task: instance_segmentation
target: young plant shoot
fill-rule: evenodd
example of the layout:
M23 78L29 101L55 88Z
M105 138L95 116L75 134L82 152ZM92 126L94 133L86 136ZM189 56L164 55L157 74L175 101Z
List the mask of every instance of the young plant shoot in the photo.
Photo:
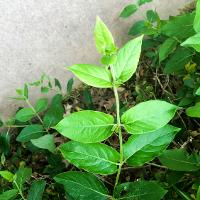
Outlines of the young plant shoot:
M120 101L118 93L118 87L130 79L136 71L140 57L143 36L140 36L130 41L120 49L117 48L112 35L106 26L99 17L97 17L94 35L96 46L98 51L102 56L102 66L98 66L90 64L76 64L68 68L74 75L87 85L99 88L112 88L115 97L116 115L114 116L101 112L91 110L87 110L73 113L67 116L54 127L59 133L72 140L64 144L59 148L64 158L77 167L87 172L79 172L73 171L61 173L54 178L56 182L63 184L67 194L74 199L88 200L93 199L103 200L110 199L150 199L157 200L162 199L166 192L157 182L140 180L135 182L120 183L120 176L123 166L139 167L152 160L163 152L174 138L179 129L168 124L175 114L179 107L164 101L158 100L151 100L138 104L126 111L120 116ZM94 174L106 176L107 175L116 174L115 183L113 187L113 194L109 194L108 190L102 182ZM114 134L118 134L119 144L117 148L105 141ZM129 134L130 136L126 142L124 134Z

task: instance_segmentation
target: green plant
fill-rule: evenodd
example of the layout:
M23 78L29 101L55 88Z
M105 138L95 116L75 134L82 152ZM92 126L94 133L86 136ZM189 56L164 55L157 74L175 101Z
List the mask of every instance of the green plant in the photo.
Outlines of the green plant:
M148 36L143 43L143 53L145 57L152 61L147 66L154 69L156 74L157 83L160 84L162 89L166 96L166 98L170 98L173 103L173 101L178 102L179 106L185 107L189 106L198 100L195 95L200 85L199 76L199 39L198 41L199 33L199 26L200 28L199 20L200 4L198 0L196 2L196 9L190 12L171 17L167 20L162 20L156 11L150 10L146 11L146 19L137 22L133 24L129 31L129 35L134 36L141 34ZM166 79L170 76L174 81L176 85L168 84L167 86L163 85L161 81L159 75L163 73L166 75ZM176 92L172 91L174 86L175 88ZM182 85L177 83L182 82ZM175 95L171 94L175 92Z
M156 11L150 10L146 11L146 18L133 24L129 31L129 35L134 36L142 34L147 36L143 42L142 50L143 60L142 64L149 72L146 76L146 74L139 78L147 81L146 85L144 86L138 80L135 84L136 92L141 102L141 98L149 98L141 96L141 87L149 86L154 88L153 95L167 99L171 102L185 108L185 112L180 113L178 118L175 123L182 127L184 134L179 135L179 140L188 138L185 142L181 145L182 149L175 149L164 151L159 157L160 162L171 170L177 172L173 172L173 176L176 177L170 187L169 183L169 191L166 199L175 198L173 195L173 190L184 199L191 199L188 193L192 193L191 191L187 192L182 191L177 187L182 187L186 190L184 186L179 182L183 181L184 174L189 173L191 177L195 176L194 181L199 179L199 148L192 144L199 141L199 131L200 105L199 101L200 89L199 69L200 64L199 55L199 46L200 14L200 1L196 0L194 4L190 4L182 13L177 16L173 16L166 20L162 20ZM164 180L168 183L172 180L171 174L169 179ZM149 76L154 78L149 80ZM192 185L186 189L192 188ZM194 194L191 197L195 199ZM192 116L192 119L187 118Z
M150 161L164 151L180 129L169 125L168 122L172 119L179 107L160 100L152 100L138 104L126 111L120 117L120 101L118 93L118 87L130 79L136 70L139 60L142 42L142 36L136 38L132 40L119 50L117 50L112 35L104 23L98 17L97 19L94 33L97 50L102 54L102 67L88 64L77 64L67 68L72 72L82 81L87 84L99 88L113 88L116 104L116 114L115 118L111 115L96 111L88 110L73 113L67 116L56 125L55 129L64 136L72 140L60 146L60 150L64 158L77 167L88 172L76 172L74 171L61 173L54 178L56 182L63 184L68 195L74 199L160 199L165 195L166 191L155 182L148 182L143 180L136 182L131 182L119 184L121 170L124 165L135 166L141 166ZM109 194L106 188L93 174L107 175L116 174L113 196ZM116 149L107 142L113 134L117 134L119 143ZM125 136L125 132L132 135L126 141ZM139 190L136 188L143 188L145 195ZM153 193L151 188L157 188ZM119 152L117 151L119 146Z
M125 18L126 18L134 14L139 8L141 6L146 3L154 1L152 0L138 0L136 4L130 4L126 6L123 10L120 15L120 17Z
M28 192L28 197L26 198L23 193L26 183L30 178L32 173L32 170L29 168L20 167L18 171L14 174L6 170L2 171L0 171L0 176L2 176L7 181L12 183L13 188L4 192L3 194L0 194L0 199L5 200L13 199L16 198L20 193L21 199L26 200L27 198L30 200L40 200L42 199L42 195L44 191L46 183L44 180L38 180L33 182Z

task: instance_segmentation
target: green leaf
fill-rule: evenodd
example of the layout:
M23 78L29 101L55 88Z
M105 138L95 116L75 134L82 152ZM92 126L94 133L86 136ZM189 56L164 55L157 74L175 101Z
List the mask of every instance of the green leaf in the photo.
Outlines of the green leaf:
M154 0L138 0L138 5L140 6L146 3L152 2Z
M13 200L18 194L18 190L14 189L10 190L8 190L4 192L1 194L0 195L0 199L3 200Z
M42 200L42 196L46 185L46 182L43 180L37 180L33 182L28 193L28 200Z
M148 181L140 180L136 182L131 182L123 183L117 186L114 192L114 197L120 200L162 200L167 191L162 188L159 184L153 181Z
M141 52L141 48L143 36L140 36L128 42L125 46L120 49L117 55L116 61L113 64L113 74L115 78L116 83L119 84L123 83L130 79L134 73L136 71L140 56Z
M60 90L61 92L62 88L60 81L56 78L54 79L55 85L56 88L57 86L59 90Z
M200 86L195 93L196 95L200 96Z
M41 89L41 93L48 93L50 90L50 88L45 86L42 86Z
M27 100L29 95L28 92L28 85L26 84L24 84L23 96L24 96Z
M36 139L32 139L31 141L33 145L37 147L42 149L46 149L53 153L54 152L56 147L54 142L54 138L53 135L47 134L41 137Z
M0 133L0 153L5 153L3 154L8 155L10 151L10 135L6 132L4 133Z
M128 158L127 163L132 166L141 166L147 162L149 162L162 153L172 141L177 133L180 129L172 126L171 125L167 125L163 127L162 128L152 132L148 132L140 135L132 135L124 145L123 144L124 156L125 160Z
M140 34L144 34L144 33L146 29L146 22L143 20L141 20L137 22L133 24L133 25L130 29L128 33L130 35L135 36Z
M20 168L16 173L14 177L14 182L13 180L14 188L15 188L19 190L20 191L24 190L23 189L23 184L30 178L32 173L32 169L30 168Z
M194 29L197 33L200 33L200 1L198 0L197 1L196 8L196 12L193 25Z
M159 20L160 20L159 16L157 12L152 10L148 10L146 14L147 18L149 22L153 23Z
M200 102L197 103L193 106L186 109L186 112L187 116L192 117L200 118Z
M13 174L10 172L6 170L4 171L0 171L0 176L1 176L8 181L11 182L13 181L14 174Z
M190 47L194 48L197 52L200 52L200 33L199 33L195 35L190 37L185 41L181 44L181 46Z
M30 108L23 108L21 109L17 112L15 117L16 117L17 120L22 122L26 122L33 118L35 116L35 112Z
M168 150L164 151L164 153L160 155L159 159L162 164L172 170L179 171L196 171L200 169L200 164L197 157L198 157L197 155L193 154L189 155L186 151L187 150L181 149L176 149L172 150Z
M123 10L120 15L120 17L125 18L129 17L130 16L136 12L138 8L139 7L135 4L130 4L126 6Z
M178 107L174 105L164 101L158 100L151 100L144 102L140 103L127 111L122 115L122 122L127 132L131 134L142 134L144 133L153 131L158 129L164 126L173 118Z
M199 200L200 198L200 185L197 192L197 194L196 199Z
M41 125L36 124L27 126L25 128L24 127L17 137L16 140L20 142L27 142L31 140L32 139L36 139L42 136L44 131L43 130L43 126Z
M88 173L76 172L70 171L68 172L62 173L58 175L54 178L56 182L57 182L64 185L64 187L67 193L75 199L88 200L90 199L107 200L109 196L108 194L108 190L106 188L103 184L103 183L98 180L94 175Z
M66 117L56 125L55 129L64 136L76 141L84 143L93 143L100 142L106 139L112 135L112 129L114 121L113 117L110 115L100 112L88 110L84 110L86 111L82 111L73 113Z
M170 37L174 37L180 40L187 38L195 34L195 32L193 28L194 15L194 11L193 13L190 13L174 17L173 17L165 23L164 24L161 28L161 30L162 34L166 35Z
M62 145L61 144L60 150L64 158L77 167L81 169L83 169L90 172L104 175L107 174L112 174L116 172L117 170L117 165L120 157L118 152L114 149L104 144L94 143L96 144L86 144L73 141L71 141Z
M53 98L50 106L45 115L43 120L45 128L49 128L56 125L61 119L63 119L64 112L64 108L62 102L62 95L58 94L56 94Z
M48 99L46 98L42 98L38 100L37 101L35 105L35 108L36 112L39 112L37 113L45 111L47 109L48 105Z
M168 40L167 38L163 44L162 43L158 50L159 56L159 62L161 62L166 59L169 55L170 54L175 50L177 43L177 41L172 38L168 38Z
M178 48L173 54L170 58L166 65L164 69L164 72L167 74L173 74L171 73L179 74L183 73L185 70L185 65L191 61L193 55L194 55L192 51L190 49L182 48Z
M101 67L93 65L85 64L79 64L69 67L68 69L72 72L83 82L88 85L93 86L99 88L111 88L112 86L112 80L110 71L105 68L106 67Z
M108 29L107 27L102 20L98 17L97 16L96 23L94 31L94 37L95 39L96 47L99 52L100 53L104 55L112 53L116 51L116 48L113 37L111 33Z
M74 79L72 77L67 83L67 95L71 95L72 89L74 83Z
M115 62L116 58L116 54L112 55L106 55L101 58L101 63L106 66L109 66Z
M3 122L1 118L0 119L0 127L2 127L4 123Z

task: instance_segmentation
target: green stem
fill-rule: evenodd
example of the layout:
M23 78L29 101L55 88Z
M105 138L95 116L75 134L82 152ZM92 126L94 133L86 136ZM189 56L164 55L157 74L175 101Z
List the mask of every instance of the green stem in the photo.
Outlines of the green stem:
M27 99L25 100L28 105L33 111L41 123L43 127L46 131L48 134L49 132L49 131L47 127L46 129L43 121L40 116L32 105L28 99Z
M114 85L114 91L116 102L116 108L117 118L118 134L120 146L120 163L119 165L117 174L115 183L115 187L116 187L119 181L119 179L123 163L123 141L121 128L120 113L119 97L117 90L117 89Z
M12 182L15 184L19 192L19 193L23 200L27 200L26 199L23 194L22 190L21 190L16 182L17 181Z
M43 122L41 118L35 109L29 101L30 100L26 99L26 102L28 105L33 111L34 112L41 123L42 125L43 123Z
M117 174L115 182L115 186L113 187L116 187L118 185L119 179L120 176L123 163L123 141L121 128L120 113L120 106L119 97L116 85L115 84L115 73L112 66L110 66L112 76L113 80L113 89L116 103L116 107L117 123L117 128L119 140L120 146L120 161Z

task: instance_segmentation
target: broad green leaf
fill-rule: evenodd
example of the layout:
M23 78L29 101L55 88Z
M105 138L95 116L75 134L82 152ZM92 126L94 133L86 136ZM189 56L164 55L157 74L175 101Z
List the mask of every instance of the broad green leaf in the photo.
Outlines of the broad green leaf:
M120 84L125 82L131 78L135 71L136 71L140 56L141 52L141 48L143 36L140 36L128 42L125 46L121 48L117 54L117 56L116 60L113 64L113 75L115 78L116 84Z
M85 64L79 64L69 67L68 69L72 72L83 82L88 85L93 86L99 88L111 88L112 86L112 80L110 71L105 68L106 67L101 67L93 65Z
M196 8L196 12L193 25L194 29L197 33L200 33L200 0L197 0Z
M175 149L173 150L167 150L163 152L164 153L159 156L160 163L161 162L165 167L166 165L169 169L177 171L196 171L200 169L200 163L198 159L198 155L193 154L189 155L186 151L187 150L181 149Z
M181 46L190 47L194 48L197 52L200 52L200 33L199 33L195 35L190 37L185 41L181 44Z
M33 182L28 193L28 200L42 200L42 196L46 185L46 182L43 180L37 180Z
M159 56L159 61L161 62L166 59L169 55L170 54L175 50L177 43L177 41L172 38L168 38L168 40L167 38L163 44L162 43L158 50Z
M146 3L152 2L154 0L138 0L138 2L137 2L139 6L140 6Z
M100 53L104 55L112 53L116 51L116 48L113 37L111 33L108 29L107 27L102 20L98 17L97 16L96 23L94 31L94 37L95 39L96 47L99 52Z
M11 189L13 190L8 190L4 192L1 194L0 195L0 199L3 200L13 200L18 194L18 190L16 189Z
M62 145L61 145L60 149L63 156L66 159L71 163L77 167L93 173L101 174L105 175L106 174L112 174L116 172L117 170L117 165L120 157L118 152L114 149L104 144L95 143L93 144L86 144L73 141L71 141Z
M129 17L130 16L136 12L138 8L139 7L135 4L130 4L126 6L123 10L120 15L120 17L125 18Z
M17 112L15 117L16 117L17 120L22 122L26 122L33 118L35 116L35 112L30 108L23 108Z
M173 17L165 23L164 24L161 28L161 30L162 34L166 35L170 37L174 37L180 40L185 39L195 34L195 32L193 28L193 23L195 14L194 12L192 13L186 14L174 17Z
M37 101L35 105L35 108L36 112L39 112L37 113L45 111L47 109L48 105L48 99L46 98L42 98L38 100Z
M161 200L167 192L167 191L162 188L159 184L153 181L149 181L139 180L140 181L123 183L117 186L114 192L114 197L119 200Z
M125 160L128 158L127 163L132 166L141 166L147 162L151 161L152 160L163 152L168 146L172 141L177 133L180 129L169 125L167 125L163 127L162 128L152 132L148 132L140 135L132 135L124 145L123 144L124 156Z
M53 153L54 152L56 147L54 142L54 138L53 135L47 134L41 137L36 139L32 139L31 141L33 145L37 147L42 149L46 149Z
M8 181L11 182L13 181L14 174L13 174L10 172L6 170L4 171L0 171L0 176L1 176Z
M102 182L101 182L93 175L92 174L79 172L78 172L71 171L67 172L59 174L54 178L57 183L63 184L64 187L67 193L75 199L86 200L91 200L89 199L96 200L107 200L109 196L108 193L108 191Z
M158 100L148 100L150 101L143 102L133 107L127 111L122 115L122 122L127 132L131 134L142 134L144 133L153 131L158 129L164 126L173 118L178 107L174 105L164 101Z
M133 25L130 29L128 33L128 34L133 36L141 34L144 34L144 32L146 28L146 22L143 20L141 20L137 22L133 24Z
M23 184L30 178L32 173L32 169L30 168L20 168L16 173L14 177L14 181L13 182L14 188L19 189L17 190L22 191L23 187Z
M26 126L26 127L22 129L22 130L17 137L16 140L20 142L27 142L31 140L32 139L36 139L42 136L44 131L43 128L43 126L38 124L34 124L32 125Z
M197 103L193 106L186 109L186 112L187 116L192 117L200 118L200 102Z
M191 61L193 55L194 55L192 51L190 49L184 48L178 48L169 59L169 60L166 64L165 69L164 67L164 72L167 74L173 74L171 73L179 74L184 73L185 69L185 65Z
M64 108L62 102L62 95L58 94L56 94L53 98L50 106L45 115L43 120L45 128L47 128L47 129L51 127L56 125L59 121L63 119L64 112Z
M106 139L112 135L112 128L114 124L114 120L112 116L104 113L90 110L86 110L84 111L76 112L71 114L66 117L56 125L55 129L61 134L64 136L76 141L84 143L93 143L100 142Z

